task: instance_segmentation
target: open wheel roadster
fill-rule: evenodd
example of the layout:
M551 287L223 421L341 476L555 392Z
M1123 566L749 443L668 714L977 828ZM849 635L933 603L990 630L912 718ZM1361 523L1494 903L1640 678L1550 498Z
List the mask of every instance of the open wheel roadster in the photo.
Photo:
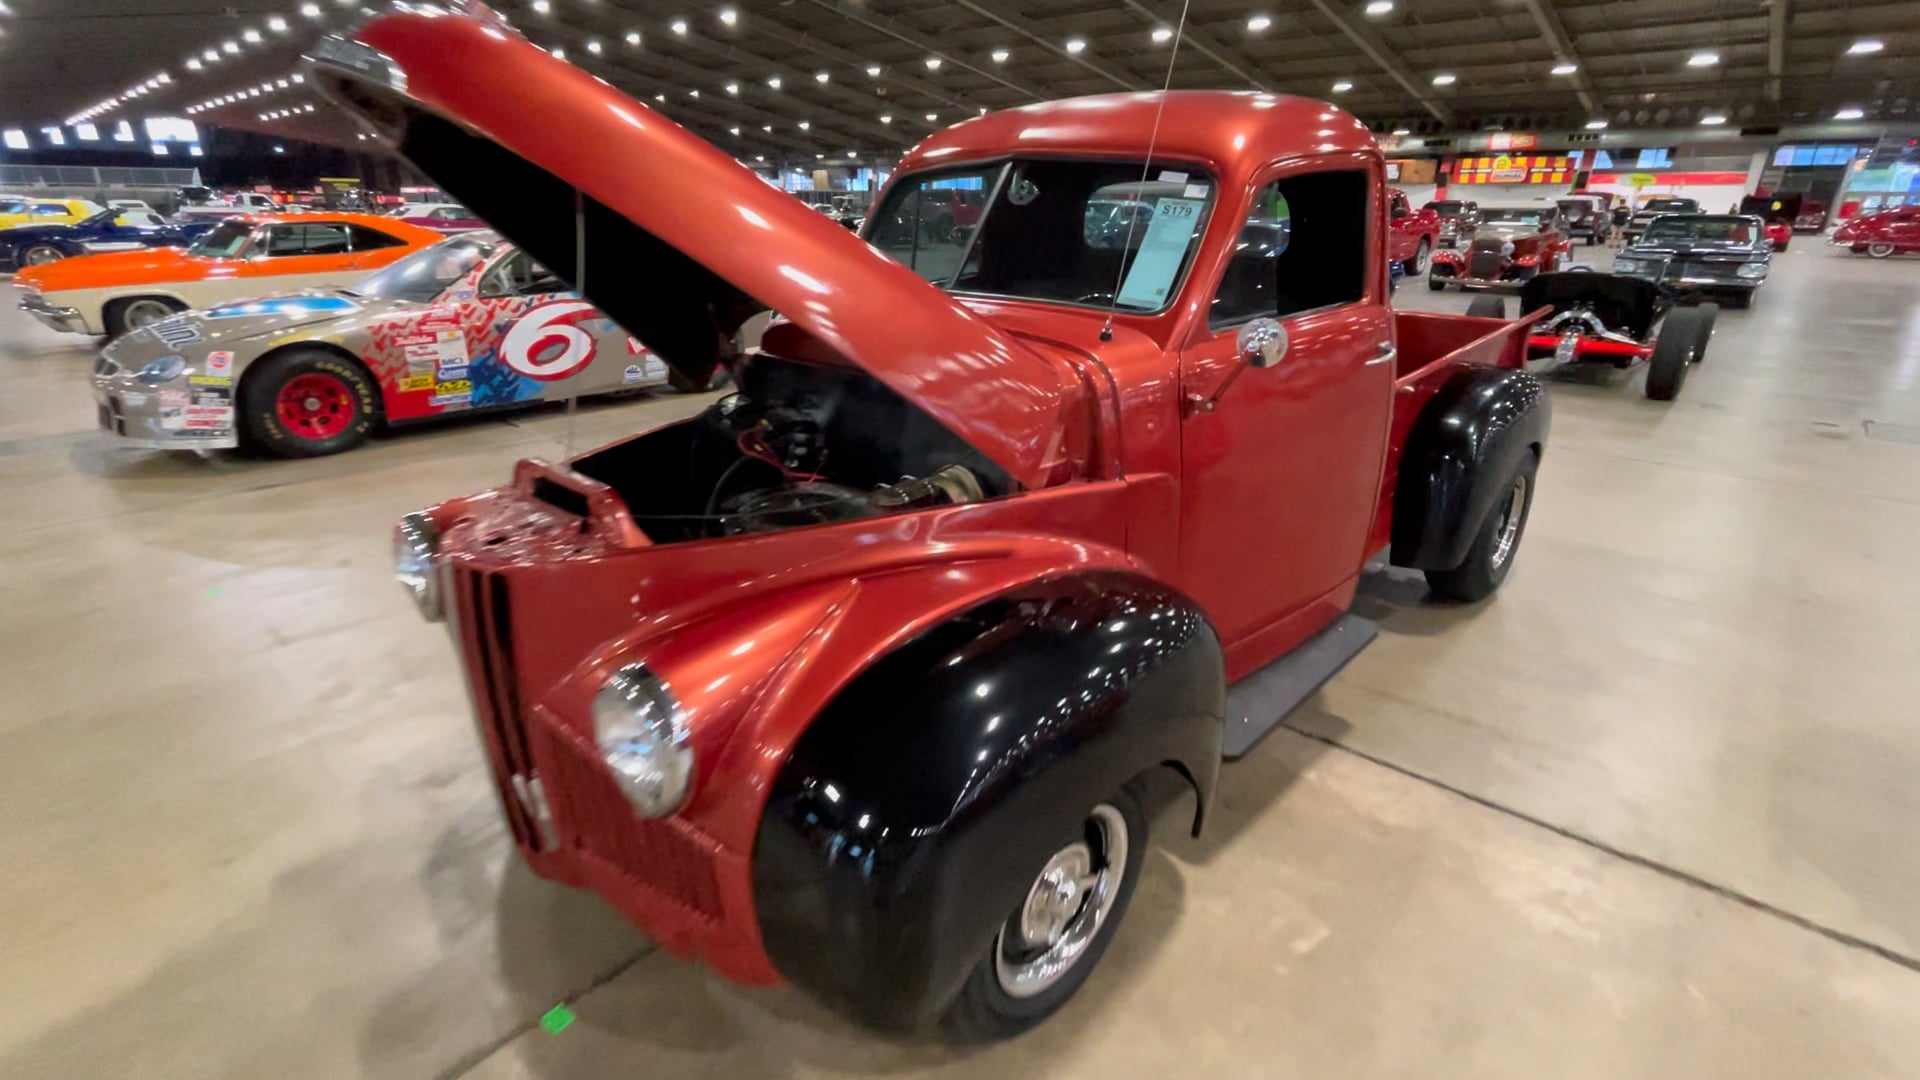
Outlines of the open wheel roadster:
M1534 325L1527 342L1529 362L1550 360L1553 367L1574 363L1608 363L1620 369L1647 362L1646 396L1652 400L1667 401L1677 397L1691 365L1702 361L1718 314L1718 305L1678 306L1688 294L1644 279L1584 271L1541 274L1527 281L1519 294L1523 313L1551 307L1551 314ZM1499 296L1480 296L1470 304L1468 315L1505 319L1505 301Z

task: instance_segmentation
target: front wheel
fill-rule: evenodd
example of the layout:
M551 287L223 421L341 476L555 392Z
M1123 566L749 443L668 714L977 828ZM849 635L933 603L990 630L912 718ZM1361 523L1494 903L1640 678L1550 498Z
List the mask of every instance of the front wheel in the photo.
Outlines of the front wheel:
M239 396L239 427L247 444L279 457L297 458L322 456L350 450L366 441L380 408L377 391L368 375L354 362L324 350L298 349L271 356L246 373Z
M1487 517L1461 565L1448 570L1427 570L1425 576L1432 591L1442 598L1460 602L1474 602L1485 598L1498 589L1508 575L1524 532L1533 494L1538 462L1537 456L1529 450L1508 481L1505 495Z
M1676 308L1669 313L1661 324L1650 359L1645 391L1649 400L1670 401L1677 397L1686 378L1689 367L1703 356L1718 309L1711 304L1693 308Z
M51 245L42 244L29 247L22 252L19 258L19 265L24 266L43 265L59 261L65 257L65 253L58 248Z
M108 338L117 338L130 332L163 320L184 309L184 307L166 298L149 296L123 299L110 302L103 311L103 320Z
M1427 271L1430 258L1430 246L1427 240L1421 239L1412 258L1403 263L1403 269L1408 276L1417 276Z
M1895 246L1890 243L1877 242L1867 245L1866 252L1870 257L1877 259L1886 259L1895 253Z
M1084 984L1110 942L1129 905L1147 847L1148 823L1138 789L1131 783L1088 812L1077 834L1068 838L1041 867L1024 899L1009 915L942 1020L949 1033L963 1040L982 1042L1007 1038L1033 1027L1058 1010Z

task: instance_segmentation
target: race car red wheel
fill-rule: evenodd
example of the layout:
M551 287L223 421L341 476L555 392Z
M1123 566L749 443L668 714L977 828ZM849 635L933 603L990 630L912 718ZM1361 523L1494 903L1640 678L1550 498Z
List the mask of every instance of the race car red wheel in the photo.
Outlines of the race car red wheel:
M247 372L241 387L239 417L248 444L281 457L310 457L342 452L366 440L378 411L377 393L371 381L356 363L326 351L296 350L271 356Z

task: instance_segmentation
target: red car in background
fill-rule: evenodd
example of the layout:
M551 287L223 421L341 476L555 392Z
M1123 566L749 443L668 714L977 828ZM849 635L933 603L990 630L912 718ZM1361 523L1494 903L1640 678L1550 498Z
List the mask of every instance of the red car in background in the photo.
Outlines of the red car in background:
M1739 206L1739 213L1760 218L1764 224L1766 234L1775 252L1788 250L1797 219L1801 212L1801 196L1797 194L1744 196Z
M1860 215L1844 223L1835 230L1829 241L1832 245L1846 248L1856 254L1864 254L1876 258L1885 258L1895 254L1920 252L1920 206L1903 206Z
M1438 247L1441 219L1435 210L1424 208L1413 209L1406 192L1392 187L1388 191L1390 208L1389 259L1399 263L1408 277L1427 272L1432 252Z

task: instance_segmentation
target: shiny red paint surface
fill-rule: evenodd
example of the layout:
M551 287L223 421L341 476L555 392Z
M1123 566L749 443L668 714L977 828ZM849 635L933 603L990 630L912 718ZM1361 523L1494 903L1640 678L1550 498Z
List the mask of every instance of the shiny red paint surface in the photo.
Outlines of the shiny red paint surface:
M1860 248L1880 244L1891 245L1897 253L1920 251L1920 207L1908 206L1864 214L1847 221L1833 231L1830 242L1839 245L1852 245Z
M1771 221L1766 223L1765 230L1768 237L1777 250L1783 250L1787 248L1793 235L1793 228L1791 223L1786 221Z
M1182 291L1163 313L1117 315L1107 336L1102 312L1016 300L952 300L657 115L508 34L464 19L398 14L361 32L408 72L408 94L537 160L795 320L766 334L765 351L792 360L855 360L982 448L1017 464L1028 490L997 500L762 534L654 545L613 490L568 469L523 461L512 485L433 507L454 618L485 732L505 711L530 730L527 763L485 736L510 819L516 767L554 780L559 847L527 850L536 871L600 890L672 949L746 982L775 982L753 913L749 861L765 798L792 746L820 709L875 660L945 619L1026 582L1098 569L1138 573L1184 591L1212 617L1228 649L1228 676L1235 679L1291 649L1346 608L1365 558L1389 531L1396 457L1417 412L1461 362L1520 365L1526 323L1392 312L1387 303L1388 206L1382 157L1364 126L1332 106L1278 95L1214 92L1115 95L1027 106L966 121L915 146L897 172L1018 153L1141 159L1157 124L1156 160L1205 167L1219 191ZM1274 367L1241 367L1232 329L1210 329L1206 314L1256 190L1278 177L1315 169L1362 170L1371 181L1365 283L1359 300L1283 318L1292 345ZM640 661L662 676L687 712L697 771L689 803L666 825L600 806L591 701L614 669ZM498 624L478 625L496 594L511 602L511 686L502 692L485 673L500 668ZM580 517L534 495L541 482L570 489L587 509ZM807 279L766 295L781 274Z
M1646 359L1652 354L1652 347L1585 337L1579 337L1575 354L1577 358L1592 357ZM1544 334L1535 334L1528 337L1527 344L1530 352L1538 354L1554 354L1561 339L1558 335Z

